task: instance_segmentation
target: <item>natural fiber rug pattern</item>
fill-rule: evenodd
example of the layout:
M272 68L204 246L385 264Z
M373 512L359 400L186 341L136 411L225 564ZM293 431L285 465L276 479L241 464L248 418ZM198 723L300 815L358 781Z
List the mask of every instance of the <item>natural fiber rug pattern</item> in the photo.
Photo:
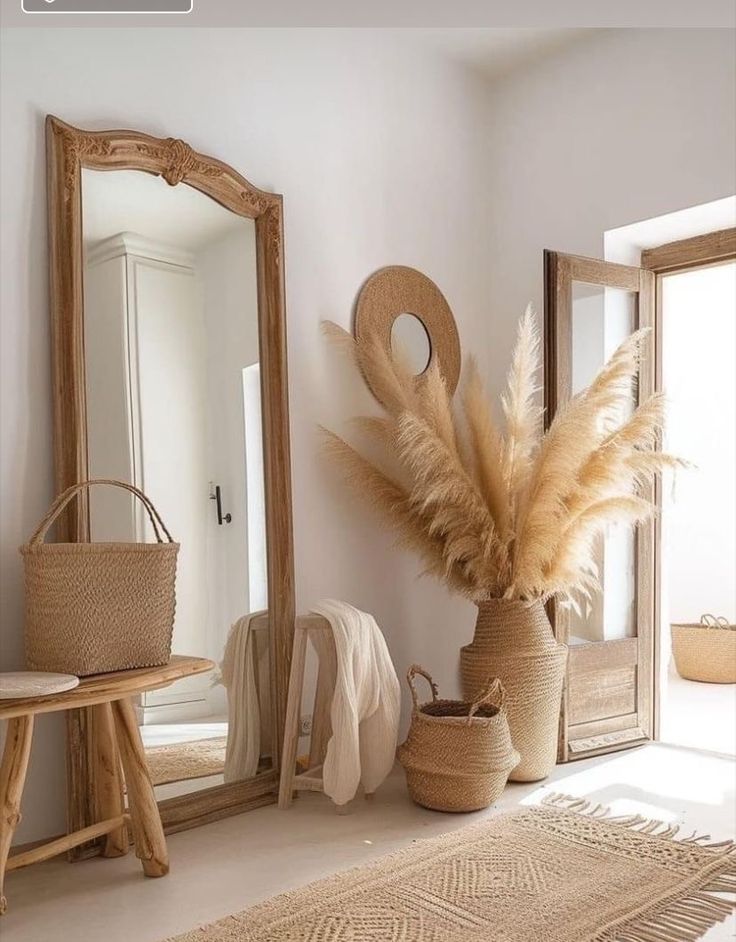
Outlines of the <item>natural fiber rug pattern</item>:
M518 810L413 846L378 861L304 887L177 938L174 942L615 942L693 942L728 915L736 904L722 895L736 893L736 850L732 842L705 845L709 837L674 840L678 828L636 816L611 820L605 808L565 796L555 796L543 806Z
M204 739L147 747L144 753L153 785L161 785L196 778L220 774L224 771L227 737L213 737Z

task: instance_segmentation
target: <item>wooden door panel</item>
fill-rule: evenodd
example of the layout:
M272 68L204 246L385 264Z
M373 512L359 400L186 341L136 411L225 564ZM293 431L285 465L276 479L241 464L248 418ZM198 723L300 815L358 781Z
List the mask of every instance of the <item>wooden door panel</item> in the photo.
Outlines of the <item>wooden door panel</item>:
M638 643L636 639L623 639L618 641L572 646L569 655L570 660L568 702L568 722L570 729L570 738L576 738L581 734L575 727L628 714L637 715L637 683ZM583 734L587 737L596 730L588 730Z
M584 758L611 752L641 744L650 738L641 727L635 726L608 733L599 733L588 738L575 739L570 741L568 759Z
M573 666L569 687L568 721L572 733L576 725L619 716L636 712L636 692L637 670L636 666L622 668L594 671L578 675Z
M572 743L599 735L617 732L638 727L638 713L633 712L600 720L594 720L588 723L581 723L571 727Z

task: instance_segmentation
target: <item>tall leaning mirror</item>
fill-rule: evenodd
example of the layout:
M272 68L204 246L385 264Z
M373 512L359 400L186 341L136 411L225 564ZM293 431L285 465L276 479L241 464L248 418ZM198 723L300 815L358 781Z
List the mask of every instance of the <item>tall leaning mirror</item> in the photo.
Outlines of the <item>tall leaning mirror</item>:
M47 132L57 491L91 477L128 481L147 492L180 546L172 653L208 657L219 667L139 697L136 716L166 830L177 830L267 803L275 798L294 611L284 292L282 197L256 188L225 163L195 152L181 140L128 131L84 131L48 116ZM108 761L107 715L98 707L70 714L69 819L75 830L111 814L111 803L124 800L115 762ZM57 538L72 541L150 541L147 524L126 492L109 488L68 507Z

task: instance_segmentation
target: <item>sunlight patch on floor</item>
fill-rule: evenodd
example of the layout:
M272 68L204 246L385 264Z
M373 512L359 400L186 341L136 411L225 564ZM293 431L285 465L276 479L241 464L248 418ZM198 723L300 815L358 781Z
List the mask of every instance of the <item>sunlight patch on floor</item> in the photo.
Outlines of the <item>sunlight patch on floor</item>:
M677 748L660 745L656 749L646 748L631 750L608 759L605 763L577 770L575 762L565 766L552 787L545 785L535 790L523 800L521 804L538 804L551 790L585 798L610 807L614 815L637 813L647 817L669 822L679 820L687 808L693 803L732 811L720 814L725 837L731 836L736 829L736 764L719 756L699 755L697 762L693 762L693 754Z

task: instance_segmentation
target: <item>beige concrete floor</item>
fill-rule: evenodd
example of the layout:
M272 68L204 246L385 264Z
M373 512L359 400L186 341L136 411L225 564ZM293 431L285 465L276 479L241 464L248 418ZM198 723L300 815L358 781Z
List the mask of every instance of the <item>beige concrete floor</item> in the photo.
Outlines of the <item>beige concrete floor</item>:
M537 803L546 792L555 790L589 797L612 806L616 813L634 811L668 821L682 821L690 828L723 838L736 836L736 765L728 758L657 744L638 749L557 767L544 785L510 785L495 808L472 815L443 815L416 807L408 800L401 771L397 769L370 804L357 798L346 815L337 815L329 801L319 794L304 795L286 812L271 806L170 837L171 874L160 880L145 879L134 855L112 860L94 859L73 865L59 859L11 873L7 880L8 913L0 922L1 942L155 942L245 908L250 904L327 875L373 859L418 839L448 831L521 803ZM734 921L712 929L705 938L710 942L734 939Z

